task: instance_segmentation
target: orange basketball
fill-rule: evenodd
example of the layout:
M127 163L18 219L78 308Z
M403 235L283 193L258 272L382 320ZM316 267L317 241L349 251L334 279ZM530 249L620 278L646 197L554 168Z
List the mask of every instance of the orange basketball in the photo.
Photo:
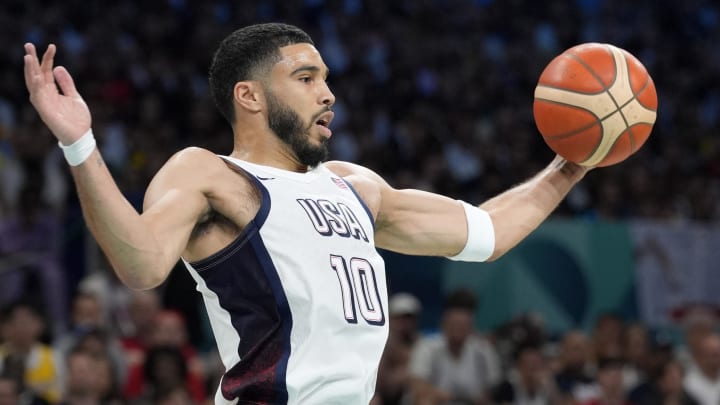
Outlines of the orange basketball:
M584 166L608 166L623 161L638 150L648 138L656 119L657 99L655 86L645 67L630 53L613 45L596 43L587 43L570 48L551 61L542 73L535 89L533 111L536 124L545 141L552 150L566 159Z

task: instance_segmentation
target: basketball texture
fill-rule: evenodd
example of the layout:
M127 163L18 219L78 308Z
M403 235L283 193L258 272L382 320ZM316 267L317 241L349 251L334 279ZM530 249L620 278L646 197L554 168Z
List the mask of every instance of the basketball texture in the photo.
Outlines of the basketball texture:
M652 79L643 65L630 53L613 45L596 43L586 43L568 49L550 62L540 76L534 95L533 113L537 127L549 147L567 160L586 166L607 166L621 162L637 151L646 141L656 120L657 100L656 90Z

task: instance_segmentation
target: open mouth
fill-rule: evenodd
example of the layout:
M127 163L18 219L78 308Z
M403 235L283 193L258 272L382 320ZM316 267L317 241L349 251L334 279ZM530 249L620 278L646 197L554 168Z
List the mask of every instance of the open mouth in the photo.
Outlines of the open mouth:
M318 129L323 137L328 138L333 134L329 127L333 119L334 115L333 111L326 111L317 117L315 124L319 127Z

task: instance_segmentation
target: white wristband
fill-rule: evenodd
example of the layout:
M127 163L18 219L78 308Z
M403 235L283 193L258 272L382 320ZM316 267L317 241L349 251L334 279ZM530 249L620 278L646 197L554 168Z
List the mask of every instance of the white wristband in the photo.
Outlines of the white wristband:
M77 166L83 163L90 155L96 146L96 141L90 128L86 133L76 141L70 145L66 146L59 142L57 143L62 150L66 160L70 166Z
M481 262L487 260L493 254L495 246L495 234L494 229L490 215L484 210L461 201L466 215L468 235L466 244L462 251L456 255L447 258L453 260L458 261Z

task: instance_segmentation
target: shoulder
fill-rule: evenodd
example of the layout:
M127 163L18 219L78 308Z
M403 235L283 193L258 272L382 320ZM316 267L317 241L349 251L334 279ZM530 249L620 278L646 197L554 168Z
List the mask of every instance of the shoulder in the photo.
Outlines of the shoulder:
M372 213L374 218L377 218L381 203L383 192L391 188L383 178L373 171L365 167L352 163L341 161L330 161L323 164L326 168L352 185L355 190L363 201L368 207Z
M343 177L351 175L356 175L365 177L370 179L374 178L377 180L383 180L375 172L363 166L356 164L348 162L342 161L329 161L324 163L325 167L338 175Z
M188 147L177 152L163 165L153 179L153 183L168 181L174 185L186 186L205 185L213 183L209 180L216 178L219 174L228 172L228 166L221 157L206 149L195 147Z
M160 171L180 171L192 173L196 175L207 175L209 171L225 169L226 166L222 158L207 149L196 147L189 147L179 151L172 156L163 167Z
M189 147L175 153L160 169L153 178L146 192L144 204L146 208L153 203L171 192L180 192L184 196L211 196L219 187L231 172L223 159L209 150L197 147Z

